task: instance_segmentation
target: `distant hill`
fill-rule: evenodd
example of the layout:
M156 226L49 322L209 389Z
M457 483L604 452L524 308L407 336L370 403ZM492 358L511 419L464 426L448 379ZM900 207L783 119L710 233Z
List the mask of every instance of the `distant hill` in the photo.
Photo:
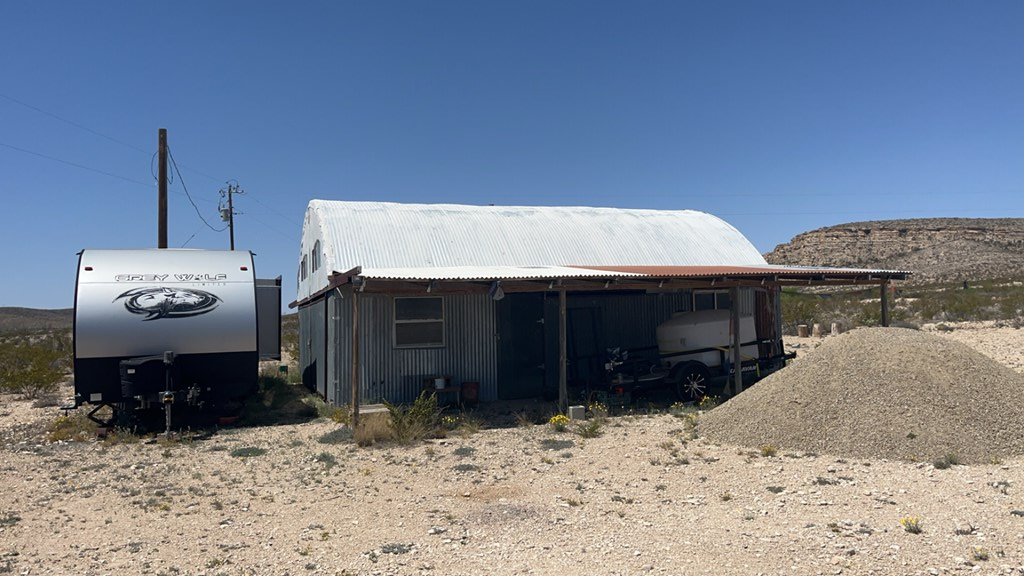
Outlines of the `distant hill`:
M65 330L70 331L72 327L73 317L73 309L38 309L14 307L0 307L0 334L25 333L35 333Z
M914 272L910 282L916 284L972 282L985 279L1024 278L1024 219L983 219L939 218L858 222L822 228L800 234L787 243L780 245L764 257L770 264L875 268Z

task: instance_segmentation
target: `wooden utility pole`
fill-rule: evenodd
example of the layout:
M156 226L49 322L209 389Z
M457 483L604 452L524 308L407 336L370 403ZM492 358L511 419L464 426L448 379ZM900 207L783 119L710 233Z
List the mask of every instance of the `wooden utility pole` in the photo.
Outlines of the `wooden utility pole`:
M230 249L235 250L233 217L233 186L229 185L228 190L228 219L230 239Z
M168 248L168 231L167 214L168 210L167 199L167 130L161 127L158 132L158 248L163 249Z
M234 214L233 205L233 195L244 193L238 185L229 183L226 190L221 188L220 193L222 200L219 209L222 221L227 222L230 233L230 249L235 250L234 233L234 225L233 218ZM227 199L227 208L224 207L223 199L226 195Z

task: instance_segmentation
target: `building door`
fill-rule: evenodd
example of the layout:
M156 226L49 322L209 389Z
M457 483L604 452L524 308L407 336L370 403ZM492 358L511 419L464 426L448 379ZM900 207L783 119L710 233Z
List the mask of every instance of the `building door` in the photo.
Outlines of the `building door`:
M576 385L596 385L604 379L603 369L607 354L603 341L602 318L601 309L596 307L581 307L567 309L567 338L568 372L570 383Z
M521 294L509 294L497 303L499 341L498 346L499 353L498 396L500 400L540 397L542 395L545 376L545 348L544 297L543 293L523 293Z

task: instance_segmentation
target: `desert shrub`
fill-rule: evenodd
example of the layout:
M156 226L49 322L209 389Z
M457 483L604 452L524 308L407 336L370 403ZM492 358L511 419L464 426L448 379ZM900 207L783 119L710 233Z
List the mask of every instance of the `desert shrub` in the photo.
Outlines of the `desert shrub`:
M923 528L921 524L920 517L916 516L906 516L900 519L900 524L906 532L913 534L919 534L923 532Z
M720 402L719 396L714 396L704 395L697 404L699 409L705 411L709 411L718 406Z
M47 434L47 441L51 442L64 441L82 441L92 439L96 437L96 424L87 418L86 413L76 412L72 415L66 415L58 417L48 425Z
M31 398L35 398L55 393L70 364L70 345L60 336L48 336L44 337L26 337L9 339L0 344L0 392L16 393Z
M552 429L558 432L563 432L566 430L570 420L566 415L560 414L556 414L549 419L548 422Z
M313 461L324 464L326 469L329 470L337 465L337 461L336 457L328 452L324 451L314 456Z
M573 431L578 435L584 438L595 438L599 436L603 433L602 428L602 420L598 419L592 419L578 423Z
M563 450L571 448L575 446L575 442L571 440L566 440L551 438L545 438L540 441L541 447L546 450Z
M349 424L351 421L351 415L347 407L330 404L318 396L310 394L306 396L302 399L303 403L309 406L315 410L318 417L328 419L339 424Z
M258 447L242 447L231 450L229 454L233 457L242 458L247 458L260 456L267 453L266 449Z
M519 411L514 414L517 427L524 428L532 427L535 423L535 416L525 411Z
M388 411L394 441L401 443L411 443L437 434L440 426L440 412L437 402L437 395L425 390L414 402L411 406L395 405L385 401L384 404Z
M820 297L816 295L800 293L790 289L782 290L780 302L784 333L795 334L797 325L804 324L808 325L814 322L817 312L817 308Z
M113 445L122 444L138 444L142 439L134 428L117 427L107 433L104 439L105 443Z
M995 319L999 314L999 307L993 304L992 296L982 289L970 289L966 290L950 288L930 291L927 296L917 300L911 308L916 315L924 322L935 321L948 321L952 322Z
M475 454L476 450L474 447L468 446L460 446L453 451L453 455L461 457L467 457Z
M279 373L269 371L260 374L256 394L247 399L242 415L242 422L252 425L262 425L304 422L317 416L317 409L308 404L309 393L303 386L288 383Z
M9 527L15 525L23 519L17 513L9 511L0 516L0 527Z
M464 435L472 435L482 430L485 426L485 422L482 417L472 412L465 412L461 414L457 430Z

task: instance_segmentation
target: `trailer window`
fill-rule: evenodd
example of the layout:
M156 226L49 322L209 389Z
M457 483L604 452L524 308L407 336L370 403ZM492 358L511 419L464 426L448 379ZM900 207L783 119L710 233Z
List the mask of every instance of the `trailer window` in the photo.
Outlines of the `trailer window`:
M444 347L444 310L443 299L439 297L416 297L414 298L394 298L394 345L399 348L418 347Z
M693 296L693 311L708 310L716 310L714 309L725 310L730 309L731 305L730 293L726 290L707 290L703 291L694 291Z

